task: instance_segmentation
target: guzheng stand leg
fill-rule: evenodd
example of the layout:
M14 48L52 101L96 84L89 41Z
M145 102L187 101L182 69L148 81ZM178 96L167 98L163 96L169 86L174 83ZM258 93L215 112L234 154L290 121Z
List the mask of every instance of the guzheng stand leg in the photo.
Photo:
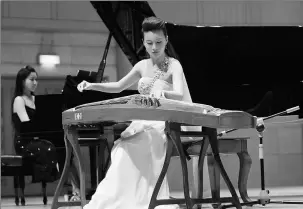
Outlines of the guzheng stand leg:
M64 139L66 147L66 156L63 171L58 184L56 188L52 203L51 209L56 209L61 207L72 206L79 206L82 204L79 202L58 202L58 199L63 188L64 184L68 178L68 176L70 169L70 164L71 156L73 149L70 142L69 138L72 137L72 136L67 129L67 127L65 127L65 134Z
M240 203L239 199L233 186L225 170L219 154L218 144L217 135L217 130L213 128L211 128L203 127L203 132L209 137L209 141L213 154L215 160L220 170L220 172L232 196L232 200L233 204L237 209L241 209L242 207Z
M167 135L167 151L165 161L161 173L154 189L149 207L149 209L154 209L157 205L178 204L186 204L186 209L192 209L195 204L208 203L212 203L215 201L211 198L205 199L195 199L191 198L189 194L188 173L185 154L182 145L180 136L181 130L180 124L167 122L166 123L165 131ZM173 145L175 146L177 150L180 157L181 164L183 177L184 195L184 199L179 198L173 199L157 199L157 196L165 175L167 171L172 153ZM214 203L220 203L217 201L225 202L231 201L236 207L238 209L242 209L239 199L234 188L229 179L221 161L219 154L216 129L208 128L204 128L200 135L206 135L202 146L200 151L200 155L199 166L202 165L201 169L203 169L203 160L206 154L208 143L211 145L216 162L218 165L220 172L228 187L232 195L232 198L221 198ZM200 198L203 194L199 194ZM203 178L201 182L203 185Z
M68 129L68 135L67 139L68 139L71 145L74 152L74 154L77 159L79 163L79 170L80 186L80 190L81 204L83 208L85 204L86 206L86 194L85 192L86 188L85 181L85 177L84 164L80 149L80 147L78 141L78 134L75 126L70 126Z
M202 141L199 155L198 166L199 177L198 184L198 197L196 197L200 200L203 199L203 174L204 160L207 153L207 150L209 146L209 141L208 137L204 137L204 139ZM213 199L215 202L219 201L219 196L217 199L213 198ZM193 200L195 204L200 203L195 200ZM201 205L198 205L198 209L202 208L201 207ZM219 174L218 171L217 173Z

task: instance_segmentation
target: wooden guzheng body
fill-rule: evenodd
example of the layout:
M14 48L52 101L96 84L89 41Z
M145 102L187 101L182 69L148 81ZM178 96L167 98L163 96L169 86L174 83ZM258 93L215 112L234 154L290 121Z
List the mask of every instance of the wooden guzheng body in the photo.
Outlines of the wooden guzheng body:
M256 128L256 117L242 111L235 111L218 109L208 105L172 100L161 98L159 100L143 95L136 94L128 96L81 105L67 110L62 113L62 121L64 129L67 154L64 170L56 190L53 202L52 209L59 208L57 200L64 181L67 177L67 172L69 168L69 161L72 150L79 162L80 183L81 203L82 207L86 204L85 193L85 180L84 163L82 158L78 141L78 130L94 127L101 127L105 125L135 120L146 120L165 121L165 130L167 137L167 150L165 162L151 198L149 209L154 209L157 205L170 204L186 204L188 209L192 208L196 204L215 202L227 202L231 201L237 209L242 208L234 188L224 168L219 155L217 139L217 128L235 129L252 128ZM198 193L198 198L194 199L190 197L189 192L188 175L185 156L180 136L185 134L181 129L181 125L194 126L203 126L202 131L187 133L187 136L201 136L205 137L201 146L199 158L202 163L208 146L210 144L215 159L219 167L221 174L227 185L232 195L232 198L225 199L203 199ZM174 146L179 154L182 168L184 191L184 199L179 199L157 200L157 195L166 173ZM199 164L199 168L203 168L203 164Z
M92 124L104 121L108 121L123 122L133 120L150 120L175 122L184 124L204 126L212 128L253 128L256 124L256 118L245 112L241 111L234 111L218 109L208 105L165 99L159 99L158 107L145 103L144 100L148 97L141 95L133 95L129 96L81 105L63 112L62 117L63 125Z

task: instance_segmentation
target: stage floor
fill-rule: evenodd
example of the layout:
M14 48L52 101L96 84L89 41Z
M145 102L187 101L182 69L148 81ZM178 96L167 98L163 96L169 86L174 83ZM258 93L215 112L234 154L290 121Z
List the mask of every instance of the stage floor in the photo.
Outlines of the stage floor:
M268 188L270 191L270 196L271 200L276 201L274 200L283 201L298 201L303 203L303 186L299 187L290 187ZM22 208L27 209L36 209L40 208L51 209L52 197L48 197L48 203L45 207L42 202L42 197L26 197L26 206L22 206ZM266 206L258 205L254 205L253 207L249 207L243 206L243 209L249 209L247 208L255 209L261 208L278 209L294 209L303 208L303 204L267 204ZM1 199L1 209L20 209L21 206L16 206L14 202L14 198L5 198L5 197ZM251 199L256 199L260 193L260 189L248 189L248 193ZM226 196L224 197L230 196L227 190L221 190L221 197ZM173 193L172 196L175 197L181 197L184 196L180 193ZM62 209L69 209L74 208L76 209L81 207L62 207ZM208 206L203 206L203 209L212 208ZM63 197L60 197L60 201L63 201Z

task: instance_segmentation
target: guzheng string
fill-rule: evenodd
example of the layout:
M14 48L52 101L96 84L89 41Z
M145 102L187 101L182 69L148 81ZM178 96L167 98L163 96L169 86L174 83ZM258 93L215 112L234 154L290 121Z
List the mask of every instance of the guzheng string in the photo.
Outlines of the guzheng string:
M121 104L127 104L125 103L129 102L130 98L129 96L123 96L125 97L121 97L112 99L104 100L100 101L87 104L83 104L76 107L75 106L75 110L85 107L97 106L102 105Z

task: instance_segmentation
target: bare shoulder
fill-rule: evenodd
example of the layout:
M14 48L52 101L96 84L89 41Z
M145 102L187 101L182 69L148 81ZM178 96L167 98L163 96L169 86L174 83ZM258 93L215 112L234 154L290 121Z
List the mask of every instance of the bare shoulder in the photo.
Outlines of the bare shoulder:
M179 62L180 61L174 58L170 58L170 69L175 72L183 72L183 69L181 63Z
M142 59L144 60L140 60L140 61L136 63L134 67L137 72L141 74L139 75L142 75L146 67L146 62L147 64L148 59Z
M144 60L140 60L140 61L136 63L134 67L141 68L141 69L146 65L147 59L142 59Z
M21 96L17 96L14 100L14 104L20 104L24 105L24 100Z
M14 100L13 105L13 112L15 112L19 110L24 108L25 107L25 103L22 97L21 96L17 96Z

